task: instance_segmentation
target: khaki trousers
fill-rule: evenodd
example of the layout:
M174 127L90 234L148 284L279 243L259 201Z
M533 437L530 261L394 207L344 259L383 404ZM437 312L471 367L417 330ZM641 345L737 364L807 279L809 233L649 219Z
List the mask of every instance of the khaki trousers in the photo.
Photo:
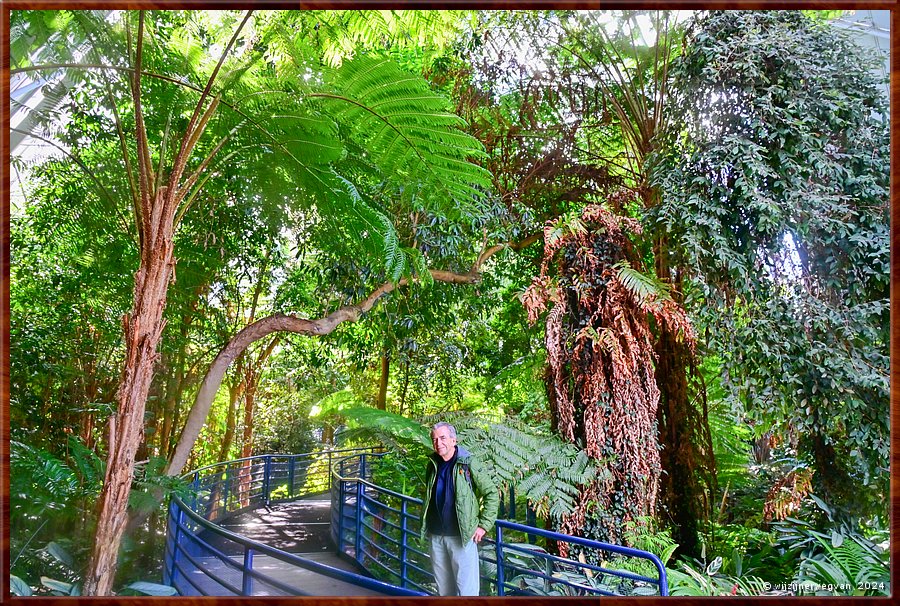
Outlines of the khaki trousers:
M458 536L430 535L431 545L431 557L433 570L440 596L478 596L480 585L479 561L477 545L471 537L464 544Z

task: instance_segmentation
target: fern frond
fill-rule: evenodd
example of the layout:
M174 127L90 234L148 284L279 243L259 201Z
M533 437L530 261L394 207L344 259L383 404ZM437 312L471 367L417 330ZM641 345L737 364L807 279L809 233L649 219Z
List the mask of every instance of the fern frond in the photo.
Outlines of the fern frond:
M462 119L448 111L448 101L431 92L423 79L403 71L399 66L387 60L362 57L345 63L333 73L334 93L310 94L330 110L337 121L346 127L352 138L369 151L371 159L391 181L399 185L418 181L430 199L432 208L448 216L458 216L460 207L470 208L473 201L482 197L491 184L490 173L470 160L484 157L483 147L476 139L458 130L465 124Z
M393 413L368 406L358 404L358 399L350 392L345 390L331 395L320 402L320 415L337 414L344 418L352 428L357 430L355 437L367 436L376 442L393 442L404 445L404 450L411 445L428 448L430 450L432 445L429 428L415 421Z
M651 300L671 300L671 287L654 276L649 276L632 268L626 259L613 265L618 279L622 284L638 301L645 303Z

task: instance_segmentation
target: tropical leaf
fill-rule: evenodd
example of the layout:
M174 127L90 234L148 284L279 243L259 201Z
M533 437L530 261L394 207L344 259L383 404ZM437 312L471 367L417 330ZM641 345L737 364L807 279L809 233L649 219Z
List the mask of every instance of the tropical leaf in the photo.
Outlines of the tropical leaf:
M421 446L430 450L432 446L429 428L417 422L392 413L368 406L358 406L342 409L340 413L354 426L365 429L369 434L373 433L380 438L385 438L385 434L402 443Z
M10 591L12 595L21 596L31 596L32 592L31 587L20 578L15 575L10 574Z
M463 209L471 208L475 200L482 198L491 184L490 173L470 160L484 157L483 147L476 139L460 130L466 123L448 110L448 102L431 91L422 78L406 72L390 60L361 57L345 63L331 74L334 93L311 94L330 110L337 121L348 129L351 137L367 150L373 163L378 166L386 178L399 185L420 184L420 190L432 209L449 216L458 216Z
M50 555L70 570L75 570L75 565L72 557L58 542L49 542L44 549L49 555Z
M130 584L125 587L126 590L131 590L145 595L156 596L172 596L177 595L177 590L171 586L143 581L139 581Z
M619 280L634 297L643 304L652 300L671 300L671 287L654 276L649 276L637 270L633 269L627 260L623 260L616 263L613 267Z

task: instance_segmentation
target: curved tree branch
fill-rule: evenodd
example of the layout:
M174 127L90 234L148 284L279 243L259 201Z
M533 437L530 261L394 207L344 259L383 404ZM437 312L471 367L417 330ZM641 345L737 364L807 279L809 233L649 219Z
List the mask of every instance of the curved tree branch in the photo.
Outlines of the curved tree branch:
M230 364L250 345L274 332L288 332L311 336L324 336L334 331L343 322L354 322L375 306L381 297L409 283L409 278L404 278L395 283L388 282L381 285L359 303L343 307L317 320L304 319L293 315L278 313L253 322L237 333L216 356L202 382L175 449L164 473L173 476L181 473L210 411L212 403ZM542 237L542 233L535 233L520 241L495 245L484 249L470 271L464 274L441 270L428 270L434 281L456 284L474 284L480 282L481 277L480 270L485 261L505 248L517 251L537 241Z

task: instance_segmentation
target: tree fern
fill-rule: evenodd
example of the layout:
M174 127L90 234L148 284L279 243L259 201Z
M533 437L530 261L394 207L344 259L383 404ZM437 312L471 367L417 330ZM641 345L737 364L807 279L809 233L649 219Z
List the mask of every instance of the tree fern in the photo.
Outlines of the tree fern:
M539 515L556 519L570 512L580 491L580 486L592 480L597 472L586 455L576 447L550 435L534 433L513 419L507 419L502 423L487 423L480 419L464 414L443 415L439 417L428 417L419 422L389 412L366 406L359 406L350 392L345 391L334 394L319 404L321 415L338 415L353 428L343 436L377 442L399 449L404 455L416 453L422 455L431 452L430 427L439 420L449 420L457 429L459 443L477 455L500 489L513 487L531 503Z

